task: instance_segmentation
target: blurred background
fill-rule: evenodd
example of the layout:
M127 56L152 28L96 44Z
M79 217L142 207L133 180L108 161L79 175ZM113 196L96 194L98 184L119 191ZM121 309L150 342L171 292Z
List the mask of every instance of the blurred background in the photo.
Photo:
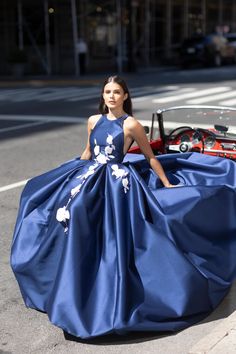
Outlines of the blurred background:
M235 61L236 23L236 0L114 0L108 1L88 0L0 0L0 76L45 75L80 75L107 71L134 72L140 69L163 65L187 65L192 62L199 61L204 64L221 65L225 58ZM203 47L209 44L209 38L211 34L217 35L218 39L212 41L219 43L224 36L224 43L214 44L215 48L211 51L210 58L202 58Z

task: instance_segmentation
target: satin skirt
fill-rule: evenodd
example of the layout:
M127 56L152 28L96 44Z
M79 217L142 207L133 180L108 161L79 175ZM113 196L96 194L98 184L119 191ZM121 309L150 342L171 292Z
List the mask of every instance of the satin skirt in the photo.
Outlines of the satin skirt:
M126 190L109 163L101 165L86 179L80 191L73 199L69 206L70 218L67 231L56 218L57 209L65 205L77 181L76 176L87 171L92 162L77 158L29 181L22 193L11 251L11 265L19 285L26 306L46 312L51 322L71 334L83 338L88 338L110 333L120 333L132 331L174 331L182 329L206 317L223 299L236 275L236 164L230 160L193 153L159 156L159 160L162 164L171 183L180 184L180 188L164 188L142 155L127 155L123 163L116 165L123 170L127 179Z

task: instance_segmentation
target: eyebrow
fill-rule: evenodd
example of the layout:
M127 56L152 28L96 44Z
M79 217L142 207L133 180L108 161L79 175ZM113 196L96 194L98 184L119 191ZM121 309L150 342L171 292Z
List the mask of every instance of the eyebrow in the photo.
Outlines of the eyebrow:
M120 92L122 90L118 89L115 89L112 91L116 92ZM109 89L105 89L104 92L110 92L113 90Z

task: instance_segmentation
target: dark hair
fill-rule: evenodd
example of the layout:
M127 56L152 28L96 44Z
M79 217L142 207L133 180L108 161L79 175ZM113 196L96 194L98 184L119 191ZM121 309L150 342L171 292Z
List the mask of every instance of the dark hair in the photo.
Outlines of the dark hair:
M121 86L125 94L128 94L128 96L126 100L124 101L123 108L126 113L132 116L133 115L132 110L132 103L129 91L126 83L123 79L118 76L110 76L104 81L102 89L99 107L99 111L101 114L105 114L108 113L108 108L105 104L103 96L104 91L104 87L109 83L112 82L116 83Z

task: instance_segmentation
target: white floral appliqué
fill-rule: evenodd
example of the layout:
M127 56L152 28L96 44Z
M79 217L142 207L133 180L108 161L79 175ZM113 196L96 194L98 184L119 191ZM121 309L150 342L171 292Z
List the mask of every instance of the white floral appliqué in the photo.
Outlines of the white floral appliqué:
M76 177L77 178L84 180L88 178L90 175L94 174L95 170L98 165L96 162L95 164L91 165L85 173Z
M100 164L106 164L107 162L108 160L109 162L109 157L102 153L100 153L96 158L95 160Z
M59 222L63 222L66 225L64 231L67 232L68 230L68 221L70 218L70 214L68 208L70 203L75 196L80 192L81 188L85 181L90 175L94 174L97 167L98 167L98 163L95 162L93 165L89 166L88 170L83 174L80 175L75 178L80 179L80 183L78 185L71 189L71 194L66 206L63 207L58 209L56 214L56 218Z
M104 152L101 151L101 147L97 144L97 140L94 138L94 146L93 151L95 156L94 160L94 164L89 166L86 172L76 177L80 182L78 185L71 189L71 194L66 206L62 207L57 210L56 219L60 222L66 223L65 232L69 231L68 230L68 221L70 218L70 214L68 208L70 203L75 196L80 192L83 185L88 177L95 173L96 168L101 164L105 164L112 159L116 157L112 154L115 149L113 142L113 136L108 133L106 140L107 146L104 148ZM126 177L128 173L123 169L119 169L117 165L112 165L113 173L117 178L122 178L122 184L124 188L125 194L129 188L129 182L127 177Z
M70 214L68 210L66 210L66 206L63 207L58 209L56 215L56 219L60 222L65 222L70 218Z
M129 173L124 169L120 168L119 167L117 164L113 164L111 167L113 171L112 173L116 178L117 179L121 178L122 180L122 184L124 188L124 191L126 194L129 189L129 181L127 177Z
M94 141L94 145L95 143L94 150L94 154L95 156L99 155L100 151L100 146L96 144L98 143L97 142L95 138Z
M108 145L112 145L113 143L113 139L112 135L108 133L108 135L106 141Z
M112 159L116 157L113 155L112 154L115 149L115 147L113 143L113 137L112 135L108 133L106 140L107 146L104 148L104 152L101 152L101 147L97 144L97 140L95 138L94 141L94 149L93 149L95 157L95 161L100 164L105 164Z

